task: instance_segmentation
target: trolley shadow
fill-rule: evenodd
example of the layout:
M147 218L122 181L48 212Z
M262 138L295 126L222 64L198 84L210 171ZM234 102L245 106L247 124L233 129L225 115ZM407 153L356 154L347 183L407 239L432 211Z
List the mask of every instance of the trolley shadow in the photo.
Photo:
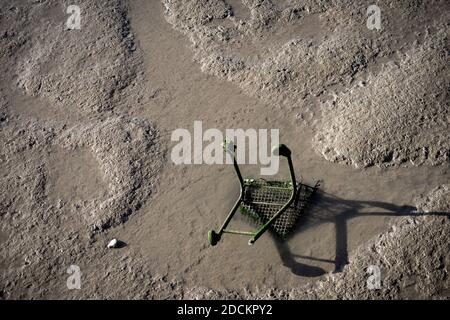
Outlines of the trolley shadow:
M315 277L325 274L324 269L298 262L296 258L326 262L334 264L334 272L340 272L348 262L348 250L347 245L348 239L348 221L356 217L440 215L450 216L450 214L444 212L426 213L419 213L413 206L400 206L389 203L377 201L361 201L342 199L324 192L320 191L320 180L311 186L296 180L290 149L285 145L281 144L272 149L272 155L286 158L290 174L290 181L267 181L263 179L243 179L236 158L236 146L231 142L224 141L224 150L233 157L233 164L240 186L240 195L222 225L217 232L213 229L208 232L209 243L215 247L225 234L245 236L249 237L248 245L253 245L266 231L271 235L278 250L282 262L296 275L307 277ZM297 232L301 232L309 228L324 223L333 223L335 227L335 255L334 260L330 260L313 257L294 255L289 248L286 242ZM229 229L228 225L238 211L257 228L252 231L245 231Z
M390 216L421 216L425 215L434 216L446 216L450 218L450 213L442 212L420 213L414 206L400 206L389 203L377 201L359 201L342 199L318 190L307 209L297 222L297 227L291 232L289 237L283 240L271 233L273 239L283 263L286 267L290 268L293 273L299 276L308 277L316 277L324 274L326 270L295 261L299 258L314 261L320 261L334 264L334 272L341 272L344 266L348 264L347 233L348 235L347 225L350 220L357 217ZM288 247L288 242L297 232L301 232L311 227L322 224L323 223L333 223L335 228L335 255L334 260L323 259L314 257L293 254Z

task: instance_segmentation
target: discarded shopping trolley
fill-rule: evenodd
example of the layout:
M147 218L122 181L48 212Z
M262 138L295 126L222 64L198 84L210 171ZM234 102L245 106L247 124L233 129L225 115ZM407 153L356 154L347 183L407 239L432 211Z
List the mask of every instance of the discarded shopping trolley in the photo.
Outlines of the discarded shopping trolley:
M233 156L233 163L240 185L240 196L226 218L218 233L211 229L208 233L208 240L212 246L216 245L224 233L231 234L242 235L251 237L247 244L252 245L263 234L269 229L283 239L292 231L298 219L302 214L319 186L319 181L312 187L297 181L295 175L291 156L291 152L287 146L282 144L274 148L271 152L276 156L282 156L287 158L290 172L290 181L267 181L263 179L243 179L238 166L236 158L236 146L230 143L224 142L224 149ZM258 229L254 232L231 230L226 228L239 208L241 213L249 218L258 225Z

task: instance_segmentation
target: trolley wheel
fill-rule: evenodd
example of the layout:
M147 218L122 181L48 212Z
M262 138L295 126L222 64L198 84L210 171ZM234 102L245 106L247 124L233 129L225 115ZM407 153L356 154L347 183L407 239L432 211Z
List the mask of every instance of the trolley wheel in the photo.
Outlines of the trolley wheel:
M220 239L219 233L218 235L214 230L210 230L208 233L208 239L209 243L213 246L215 246Z

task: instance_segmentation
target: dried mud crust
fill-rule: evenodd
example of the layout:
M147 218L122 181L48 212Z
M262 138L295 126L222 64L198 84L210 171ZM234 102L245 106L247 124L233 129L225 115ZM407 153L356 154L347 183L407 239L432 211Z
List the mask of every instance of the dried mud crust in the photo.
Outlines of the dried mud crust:
M140 58L127 15L127 4L119 1L90 1L86 0L78 2L81 12L82 22L80 30L68 30L65 24L69 16L64 10L72 3L65 1L48 0L31 3L12 1L5 3L2 13L5 29L1 38L3 58L8 59L8 72L14 75L10 81L25 94L30 96L46 98L53 108L58 108L61 112L76 113L78 117L96 115L102 111L120 108L124 112L129 106L125 98L129 95L142 75L139 71Z
M384 166L401 165L436 165L448 163L450 158L450 142L448 138L450 113L449 96L448 88L450 76L448 65L448 33L441 32L431 38L420 47L411 50L401 57L400 62L386 65L380 73L369 77L366 85L357 86L338 96L333 103L325 107L324 117L313 142L314 148L328 160L363 167L374 165Z
M80 1L81 9L88 14L90 24L83 24L82 37L71 31L62 30L64 24L45 17L59 3L70 4L66 1L21 2L6 0L2 10L0 22L6 31L0 35L0 67L6 78L0 85L0 220L0 298L218 298L357 298L448 297L449 235L447 216L406 218L390 231L357 250L342 274L330 275L316 285L282 291L274 289L257 291L220 291L188 286L151 273L146 261L132 245L120 250L106 250L108 227L119 225L140 207L154 192L163 158L157 132L151 122L130 115L141 103L143 73L137 72L140 61L139 48L134 46L134 38L129 27L126 4L120 1ZM281 39L273 48L270 44L275 37L265 36L281 20L281 26L309 13L340 22L350 34L357 32L347 25L359 15L332 14L335 4L352 13L355 8L348 2L308 2L297 11L285 8L274 14L274 4L268 1L245 1L244 7L252 6L249 15L254 17L243 41L234 44L232 38L215 48L217 31L211 27L213 37L209 39L200 34L198 57L208 63L220 56L208 72L236 81L249 93L258 95L283 107L292 102L302 107L296 98L322 91L322 83L348 82L366 67L366 62L389 53L381 51L376 58L371 56L372 48L355 40L357 46L348 50L340 42L348 37L338 32L323 37L325 45L316 39L297 39L293 46ZM12 87L28 96L47 99L49 106L60 112L51 120L14 114L13 106L3 93ZM343 62L336 67L332 57L321 72L311 68L311 86L300 81L298 74L283 66L290 66L290 56L304 58L309 56L309 41L316 50L323 49L321 57L332 56ZM226 20L233 22L229 6L225 6L226 18L220 2L209 1L206 9L214 12L212 20L208 12L200 14L202 24L186 22L187 29ZM437 191L424 197L418 206L429 213L436 211L434 202L446 210L446 187L440 187ZM366 290L367 265L379 265L382 271L382 291ZM79 265L83 274L82 290L67 290L67 267L72 264ZM73 159L87 159L89 175L76 176L80 171L64 172L64 163ZM414 19L427 8L423 3L399 2L404 15ZM238 48L237 57L246 63L250 51L249 68L245 65L241 73L227 67L235 65L235 59L218 51ZM83 185L87 179L94 179L94 189L63 188L68 184ZM57 118L67 113L77 115L68 123ZM189 9L197 14L196 2L190 2ZM256 39L250 48L246 47L248 37ZM340 71L328 76L328 67ZM244 21L247 13L235 11ZM279 53L278 46L293 52ZM203 50L211 50L211 56L203 56ZM165 1L170 11L175 2ZM175 13L172 19L179 19L183 13ZM63 41L54 27L64 34ZM262 60L264 73L258 72ZM76 196L64 197L73 190ZM292 81L288 73L295 74Z
M0 154L5 174L1 177L1 216L5 218L12 217L21 221L25 219L35 219L33 215L36 209L47 210L49 215L53 210L71 211L85 222L90 231L104 229L121 223L147 200L155 187L162 164L161 146L157 142L157 132L147 121L117 117L101 122L86 123L67 129L38 122L34 120L21 124L13 124L0 131L0 139L5 142ZM55 196L54 180L53 167L55 155L61 153L67 155L56 159L62 162L66 161L86 149L94 159L93 168L84 168L78 172L82 175L72 177L75 181L65 181L73 186L82 185L89 176L82 172L89 169L100 172L100 184L104 184L105 193L95 198L87 197L68 201ZM57 173L64 176L68 170ZM71 199L71 194L61 195ZM74 189L67 189L68 193Z
M122 116L99 122L87 122L69 128L57 123L43 123L33 119L27 121L15 122L0 130L0 139L4 144L0 152L2 171L0 179L0 211L2 242L0 253L1 259L6 265L1 268L0 281L3 298L129 298L176 297L178 293L172 289L173 283L149 272L144 261L137 252L127 249L116 254L109 252L102 240L98 241L98 231L121 224L147 200L155 189L162 164L162 156L155 129L146 121ZM79 265L83 274L83 290L68 291L65 285L68 275L64 269L72 264ZM71 168L64 163L86 152L94 159L92 163L71 175L66 172ZM88 187L96 189L104 189L106 193L96 196L83 192L79 198L74 195L78 189L87 184L85 180L89 180ZM100 177L99 184L93 184L91 175L97 171ZM66 176L63 183L58 185L56 180ZM55 173L59 166L64 169Z
M92 167L98 167L105 192L94 199L82 199L76 203L68 203L92 228L101 229L118 224L143 204L148 198L156 184L158 173L162 166L163 150L158 141L157 129L148 121L129 116L143 101L145 93L141 93L143 84L143 74L137 72L142 61L141 53L137 49L127 16L128 5L121 1L81 1L82 24L80 30L67 30L65 23L68 17L65 10L71 2L48 0L30 3L7 1L1 13L2 21L5 26L1 47L5 52L5 78L12 81L2 84L0 135L3 146L1 152L5 166L10 166L10 171L3 176L10 184L10 197L14 199L16 188L27 183L15 181L14 174L24 172L32 176L40 177L41 190L36 189L30 199L44 199L50 192L45 184L49 182L48 172L53 170L51 160L60 149L67 153L67 157L77 156L81 149L87 149L93 158ZM36 113L36 117L18 112L6 92L19 90L30 99L26 108L34 109L38 101L49 111L47 117ZM26 192L23 188L17 192ZM14 165L23 167L18 169Z
M223 0L207 1L176 1L164 0L167 21L188 36L192 44L196 60L200 63L202 71L230 81L236 84L249 94L260 98L276 107L293 108L301 106L304 96L320 94L324 86L347 81L372 58L377 50L370 41L365 41L357 30L344 26L335 32L324 29L324 22L317 15L324 10L314 12L305 5L295 4L284 6L275 1L242 1L242 8L249 13L244 17L237 13L236 7ZM316 37L306 38L302 37L300 32L292 30L295 26L310 23L302 21L311 15L315 17L314 23L318 33Z
M339 83L347 83L360 71L364 70L374 59L389 55L395 49L402 47L399 43L405 32L415 32L406 28L422 21L424 14L437 9L444 2L436 1L426 3L412 3L404 1L382 1L378 3L383 9L383 32L369 32L366 27L366 5L351 1L281 1L259 0L228 1L224 0L204 1L183 0L179 1L163 0L166 10L165 15L168 22L189 37L195 54L195 58L200 64L203 71L234 82L247 92L277 106L291 108L300 104L303 97L309 94L320 94L327 86ZM309 24L313 24L311 31L305 27ZM403 25L401 30L396 23ZM404 20L409 22L402 24Z
M308 119L318 133L313 143L316 151L328 160L359 167L374 165L434 165L448 162L450 149L445 134L448 130L448 86L449 70L445 60L448 47L448 4L441 1L422 2L394 1L377 1L382 13L382 29L377 32L366 28L367 4L354 1L285 1L252 0L234 1L216 0L207 2L187 0L179 1L164 0L166 20L189 37L195 56L203 71L236 84L247 93L303 119ZM325 95L334 95L333 108L322 108L323 122L317 123L321 115L310 98ZM387 58L401 61L396 65L382 65ZM356 79L369 78L361 82L364 88L354 88ZM335 95L335 86L344 88L342 95ZM381 67L382 71L371 73Z
M82 30L65 30L67 1L14 1L6 0L0 12L0 23L3 31L0 35L1 69L4 81L0 84L0 239L0 298L132 298L173 297L180 294L172 289L173 284L159 276L150 273L139 253L129 249L114 253L109 252L103 239L106 229L122 224L146 202L150 200L156 188L165 152L159 141L158 131L150 121L132 115L145 99L150 99L142 88L145 83L143 73L138 71L142 56L135 44L127 16L128 8L125 2L113 0L103 1L84 0L78 3L82 11ZM79 265L86 281L82 283L83 290L68 290L66 286L67 268L72 264ZM24 96L28 104L19 108L15 97ZM39 103L45 112L21 112L37 108Z
M443 185L436 188L418 200L418 209L417 216L403 218L391 227L389 231L380 235L360 247L351 255L349 263L341 273L326 275L324 279L313 284L289 290L263 289L256 291L244 290L220 291L207 288L194 288L186 291L185 298L196 299L450 299L450 211L448 207L449 199L448 185ZM371 266L377 266L380 271L381 289L370 290L367 285L368 277L372 274L367 270Z
M419 210L426 213L433 212L445 212L450 213L450 185L441 185L432 190L429 194L420 196L416 200L416 204Z

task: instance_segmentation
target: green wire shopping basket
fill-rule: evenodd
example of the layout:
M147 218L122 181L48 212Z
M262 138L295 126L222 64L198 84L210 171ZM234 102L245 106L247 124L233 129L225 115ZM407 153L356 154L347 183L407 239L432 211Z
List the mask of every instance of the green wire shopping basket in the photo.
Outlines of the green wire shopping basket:
M236 147L225 142L224 149L232 154L234 167L240 184L240 196L229 213L225 221L218 232L211 230L208 233L208 240L212 246L216 245L224 233L250 236L249 245L251 245L264 233L269 229L282 239L285 239L294 228L298 219L302 214L319 186L319 181L313 187L296 181L291 156L291 152L288 147L282 144L273 149L272 153L277 156L282 156L287 158L290 172L291 181L267 181L263 179L243 179L238 166L235 154ZM258 226L257 230L252 232L227 229L228 225L238 209L240 209L241 213Z

